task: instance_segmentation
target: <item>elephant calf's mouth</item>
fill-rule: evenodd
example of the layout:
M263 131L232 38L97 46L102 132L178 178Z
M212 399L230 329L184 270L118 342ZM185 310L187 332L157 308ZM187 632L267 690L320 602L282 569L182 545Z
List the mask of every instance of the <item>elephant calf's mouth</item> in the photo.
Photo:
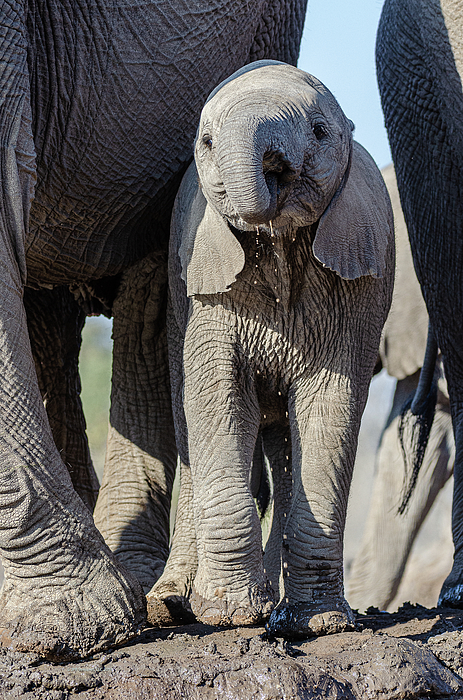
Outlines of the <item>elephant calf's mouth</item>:
M280 153L266 153L263 160L263 172L266 184L270 194L271 205L269 208L271 215L269 221L275 218L280 214L281 210L291 188L291 184L299 177L299 173Z

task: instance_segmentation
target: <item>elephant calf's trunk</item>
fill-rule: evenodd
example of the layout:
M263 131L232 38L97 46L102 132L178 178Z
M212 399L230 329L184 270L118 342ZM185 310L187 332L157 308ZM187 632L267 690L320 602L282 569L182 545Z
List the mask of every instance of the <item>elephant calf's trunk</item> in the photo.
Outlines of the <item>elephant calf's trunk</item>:
M218 162L225 189L232 205L239 217L248 224L257 225L267 223L276 217L280 187L288 183L299 175L280 148L274 148L266 142L258 140L255 134L247 134L243 127L232 129L228 125L224 127L219 148Z

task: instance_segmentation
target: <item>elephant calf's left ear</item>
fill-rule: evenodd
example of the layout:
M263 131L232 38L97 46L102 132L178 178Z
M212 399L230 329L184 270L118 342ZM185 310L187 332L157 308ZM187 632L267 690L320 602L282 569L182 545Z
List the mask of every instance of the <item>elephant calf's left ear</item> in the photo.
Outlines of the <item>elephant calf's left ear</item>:
M354 142L353 147L351 167L347 178L320 219L313 246L314 255L322 264L335 272L345 279L352 279L369 275L378 278L383 276L385 272L387 249L393 238L393 216L389 197L381 175L372 158L362 146Z

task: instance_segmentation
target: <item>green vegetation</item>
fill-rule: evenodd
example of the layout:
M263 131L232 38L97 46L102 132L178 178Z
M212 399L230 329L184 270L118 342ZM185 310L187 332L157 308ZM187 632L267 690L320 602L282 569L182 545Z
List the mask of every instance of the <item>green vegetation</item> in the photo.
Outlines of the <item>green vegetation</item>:
M112 322L104 317L88 317L83 332L82 346L80 356L80 373L82 385L82 399L87 426L87 432L93 461L100 481L103 471L109 415L111 367L112 363L112 343L111 336Z

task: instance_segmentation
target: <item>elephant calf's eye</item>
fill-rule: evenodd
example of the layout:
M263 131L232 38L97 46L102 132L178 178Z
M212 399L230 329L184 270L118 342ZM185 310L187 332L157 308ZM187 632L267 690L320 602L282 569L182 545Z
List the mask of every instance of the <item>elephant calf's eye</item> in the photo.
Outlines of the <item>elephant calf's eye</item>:
M327 133L326 129L324 125L319 123L315 123L312 127L313 132L317 140L320 140L324 138L327 134Z
M212 147L212 138L209 136L207 135L203 137L203 142L207 147L210 150Z

